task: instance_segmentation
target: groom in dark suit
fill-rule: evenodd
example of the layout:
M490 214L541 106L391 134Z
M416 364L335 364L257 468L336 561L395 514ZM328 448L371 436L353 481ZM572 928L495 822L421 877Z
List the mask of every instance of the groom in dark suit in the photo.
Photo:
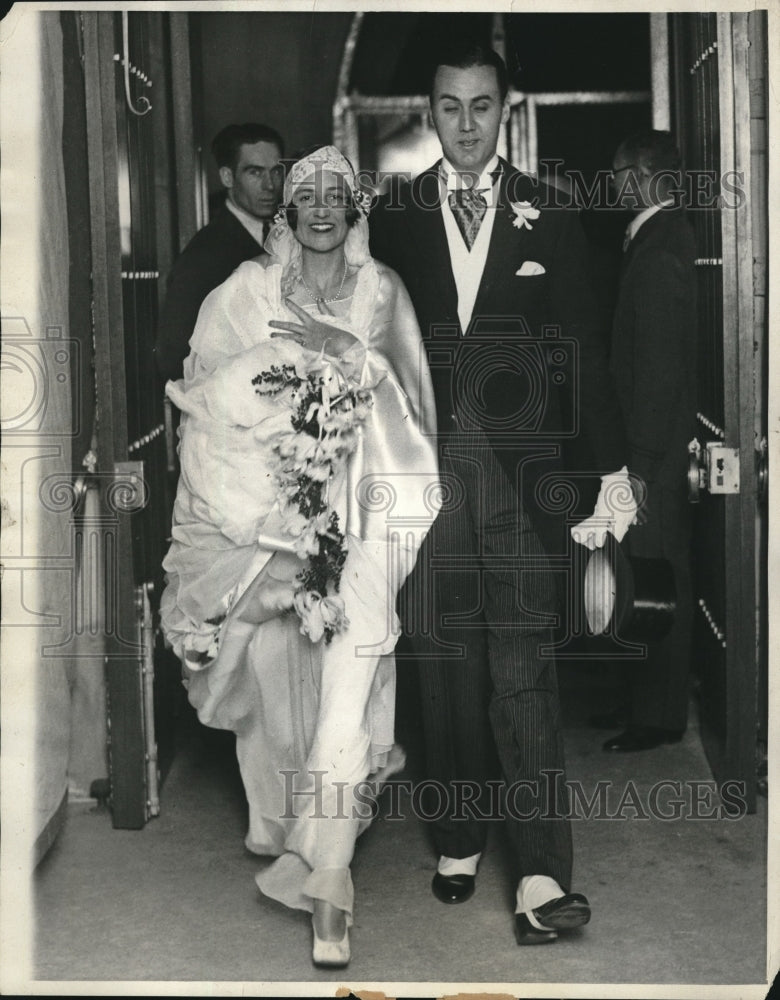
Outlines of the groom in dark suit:
M419 666L429 789L439 788L426 807L440 861L431 888L442 902L459 903L471 897L490 816L505 816L516 881L515 933L519 944L554 942L559 931L585 924L591 916L587 898L571 891L572 854L555 663L549 648L560 611L555 572L570 564L571 546L560 503L562 440L584 432L601 469L626 485L622 426L585 267L586 244L575 212L555 205L555 193L496 156L499 131L509 114L506 67L496 52L473 44L444 54L436 66L429 100L444 158L409 184L382 198L371 215L373 255L400 272L413 301L432 369L439 425L439 453L446 500L408 586L402 617ZM504 781L490 783L496 750ZM603 542L604 529L590 529L589 548Z

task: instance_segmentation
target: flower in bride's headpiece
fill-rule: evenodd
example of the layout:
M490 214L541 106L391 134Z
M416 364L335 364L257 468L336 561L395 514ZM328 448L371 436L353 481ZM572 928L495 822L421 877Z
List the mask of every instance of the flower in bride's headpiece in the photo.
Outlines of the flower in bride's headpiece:
M353 192L353 197L356 205L362 212L366 216L368 216L372 207L374 199L368 191L357 189Z
M513 221L513 226L519 229L526 228L530 230L534 227L529 223L538 219L540 215L539 209L533 207L529 201L511 202L510 206L515 214Z

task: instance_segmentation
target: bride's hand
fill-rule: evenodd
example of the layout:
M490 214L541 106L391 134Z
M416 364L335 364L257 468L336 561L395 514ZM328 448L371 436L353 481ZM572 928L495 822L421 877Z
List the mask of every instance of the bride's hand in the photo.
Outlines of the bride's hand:
M276 332L271 333L272 338L278 337L294 341L310 350L318 353L323 350L327 355L336 357L340 356L351 347L358 342L357 338L348 332L317 320L302 308L288 298L284 303L301 320L300 324L283 321L273 320L268 323ZM333 315L325 303L318 303L319 310L328 315Z

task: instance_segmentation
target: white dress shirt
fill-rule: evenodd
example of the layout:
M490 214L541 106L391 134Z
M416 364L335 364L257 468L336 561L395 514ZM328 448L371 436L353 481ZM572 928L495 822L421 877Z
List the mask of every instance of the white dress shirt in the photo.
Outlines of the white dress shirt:
M238 206L227 196L225 202L228 209L242 224L261 247L264 245L264 221L250 214Z
M449 192L463 187L460 178L446 159L442 159L440 172L441 208L449 250L452 269L458 295L458 314L462 331L464 335L471 321L473 309L486 261L495 217L497 186L490 174L498 168L499 162L497 154L488 164L476 183L475 188L481 190L487 204L487 209L478 233L470 251L466 245L448 201Z

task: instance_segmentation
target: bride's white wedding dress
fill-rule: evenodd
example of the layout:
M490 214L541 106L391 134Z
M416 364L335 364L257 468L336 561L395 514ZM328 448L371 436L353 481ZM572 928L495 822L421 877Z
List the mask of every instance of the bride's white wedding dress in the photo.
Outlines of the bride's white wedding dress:
M349 868L357 836L371 819L371 776L384 777L403 762L393 745L397 624L394 601L439 506L433 398L419 332L408 295L395 273L369 259L360 269L352 297L332 303L333 317L316 316L352 333L358 341L336 365L352 386L369 386L373 403L345 469L329 483L328 504L337 510L348 548L339 590L350 626L327 643L301 634L301 619L290 608L296 575L304 566L282 526L274 442L290 429L290 409L270 395L259 396L251 379L275 365L293 364L300 373L317 358L292 341L270 337L269 320L297 320L283 302L281 264L248 261L206 299L199 316L182 380L168 384L168 395L182 412L180 449L181 475L175 505L171 548L163 564L169 579L161 604L163 630L184 664L189 697L204 724L236 731L238 759L249 805L248 849L278 858L256 878L263 892L291 906L311 910L313 898L324 899L347 912L350 923L354 896Z

